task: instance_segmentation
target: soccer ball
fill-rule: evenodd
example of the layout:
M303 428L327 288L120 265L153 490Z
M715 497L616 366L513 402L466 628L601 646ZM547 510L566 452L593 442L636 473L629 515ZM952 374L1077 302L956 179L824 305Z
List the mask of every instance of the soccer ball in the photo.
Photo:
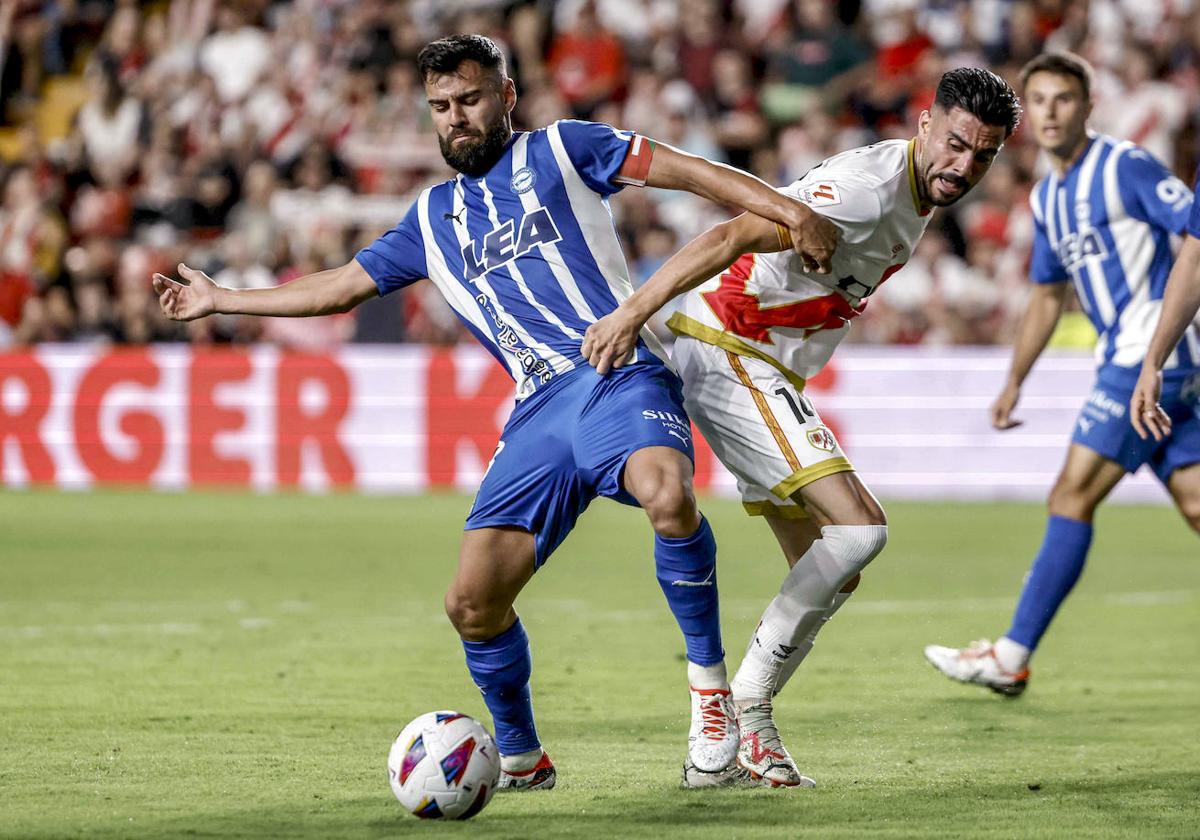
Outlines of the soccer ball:
M468 819L479 813L491 798L496 788L500 771L500 754L491 736L482 724L470 717L453 711L436 711L421 715L405 726L392 745L388 759L389 779L393 793L402 805L415 816L425 819Z

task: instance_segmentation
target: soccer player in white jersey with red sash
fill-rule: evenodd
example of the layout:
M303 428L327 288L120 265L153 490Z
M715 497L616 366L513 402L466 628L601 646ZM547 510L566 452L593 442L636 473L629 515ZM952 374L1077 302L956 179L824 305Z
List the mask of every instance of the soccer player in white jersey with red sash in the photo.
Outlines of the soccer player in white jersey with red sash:
M717 226L689 243L618 309L589 328L583 352L601 373L622 365L634 349L637 332L649 316L677 294L693 289L667 323L678 336L673 357L685 384L685 406L719 458L736 477L747 513L764 516L776 536L791 569L764 613L731 686L740 733L737 767L711 774L685 764L685 784L696 786L737 781L739 772L771 786L811 786L814 782L801 774L779 738L771 702L811 649L816 633L856 587L860 571L883 549L888 535L884 513L803 391L806 381L824 366L873 292L908 262L936 207L956 203L981 179L1020 119L1017 96L1001 78L983 69L959 68L942 76L932 108L922 113L916 138L886 141L831 157L784 190L835 223L843 234L828 275L817 275L787 254L789 236L774 224L749 213Z

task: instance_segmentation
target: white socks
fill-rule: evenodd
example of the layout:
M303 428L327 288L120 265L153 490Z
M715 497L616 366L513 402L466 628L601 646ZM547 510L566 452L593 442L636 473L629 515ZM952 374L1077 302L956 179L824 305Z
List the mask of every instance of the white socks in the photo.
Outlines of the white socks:
M1025 670L1031 655L1030 649L1006 637L1001 637L993 646L993 652L998 663L1003 670L1015 674Z
M689 686L695 690L728 689L727 673L724 661L708 666L703 666L689 661L687 671Z
M735 700L738 704L769 701L775 692L785 665L814 636L833 607L835 597L846 582L865 567L886 545L888 527L881 525L864 526L827 526L821 529L822 538L814 542L787 575L778 594L767 607L751 640L742 663L731 684ZM811 642L801 656L811 650Z
M832 606L825 612L820 620L800 644L792 655L783 663L776 680L774 691L776 695L780 692L812 649L817 635L831 618L846 602L853 592L838 591L834 596Z

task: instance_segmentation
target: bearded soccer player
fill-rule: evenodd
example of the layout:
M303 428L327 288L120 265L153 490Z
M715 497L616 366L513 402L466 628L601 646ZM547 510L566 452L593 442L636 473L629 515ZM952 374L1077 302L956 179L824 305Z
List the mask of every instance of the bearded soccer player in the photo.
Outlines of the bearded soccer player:
M1000 77L983 70L962 68L942 76L931 109L922 113L914 139L886 141L831 157L782 192L804 202L838 226L842 237L829 275L818 275L787 253L791 238L777 224L749 213L715 227L687 245L613 313L589 328L583 351L600 372L625 370L645 320L675 295L691 289L667 323L678 336L673 356L685 383L686 407L721 461L736 476L746 512L766 518L791 569L765 611L731 686L740 735L736 766L716 773L685 763L684 785L700 786L752 780L774 786L810 786L783 745L774 722L772 701L812 648L817 631L851 594L864 567L883 549L888 535L884 513L803 391L806 381L825 365L874 291L907 263L936 207L955 204L981 180L1017 123L1020 111L1015 93Z
M510 118L517 96L497 46L484 36L468 35L437 40L421 50L418 63L443 156L460 175L423 191L401 222L342 266L266 290L238 291L217 287L203 273L180 265L186 284L158 275L154 282L166 315L182 321L216 312L297 317L335 313L429 277L465 325L515 379L517 401L468 517L456 575L445 600L447 613L463 641L468 669L494 718L504 788L548 789L557 774L536 733L530 695L531 659L527 635L513 607L516 596L559 545L592 499L606 496L645 509L654 530L656 572L667 601L685 637L693 716L688 755L699 765L719 767L736 751L720 635L715 568L716 544L692 494L693 448L679 381L650 332L638 336L632 364L617 377L600 377L583 361L580 349L586 328L633 292L606 198L628 184L681 189L763 214L788 228L813 265L826 264L836 242L836 230L812 211L750 176L602 124L563 120L539 131L513 133Z
M1191 526L1200 531L1200 325L1181 318L1148 354L1151 332L1160 313L1172 261L1172 235L1184 232L1193 209L1193 192L1151 154L1132 143L1088 132L1086 122L1091 109L1091 69L1081 58L1067 53L1046 53L1028 63L1021 73L1032 136L1049 157L1051 170L1030 193L1036 229L1030 270L1035 286L1020 327L1007 384L992 409L993 425L1004 431L1020 424L1013 416L1022 383L1051 336L1071 286L1098 334L1096 383L1079 416L1065 462L1049 498L1049 518L1042 545L1027 576L1010 627L994 645L982 640L962 649L931 645L924 650L927 660L946 676L1012 697L1024 693L1030 677L1029 660L1083 570L1092 539L1094 511L1125 475L1149 464ZM1174 430L1163 440L1140 438L1127 411L1143 366L1165 366L1163 393L1137 409L1136 421L1162 419L1174 422ZM1194 245L1187 260L1195 265Z

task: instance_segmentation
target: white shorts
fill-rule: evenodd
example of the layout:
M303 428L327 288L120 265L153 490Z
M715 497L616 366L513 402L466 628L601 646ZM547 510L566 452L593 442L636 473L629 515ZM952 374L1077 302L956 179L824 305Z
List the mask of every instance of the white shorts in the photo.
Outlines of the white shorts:
M809 399L799 392L778 369L758 359L736 354L694 338L681 335L675 344L672 358L683 380L686 410L723 464L735 476L745 509L752 514L772 513L788 517L804 517L804 509L791 498L798 489L826 475L854 470L832 432L826 427Z

